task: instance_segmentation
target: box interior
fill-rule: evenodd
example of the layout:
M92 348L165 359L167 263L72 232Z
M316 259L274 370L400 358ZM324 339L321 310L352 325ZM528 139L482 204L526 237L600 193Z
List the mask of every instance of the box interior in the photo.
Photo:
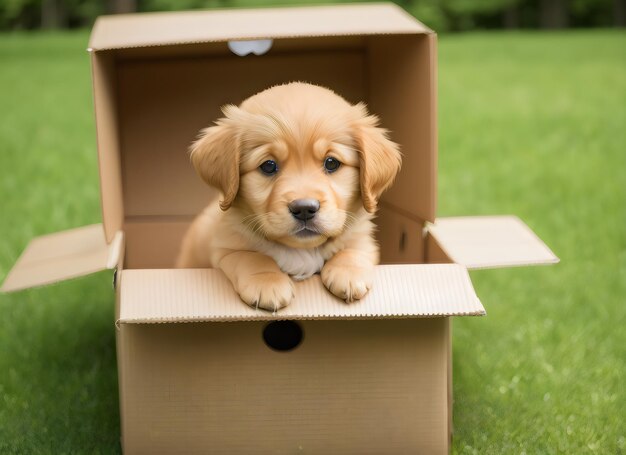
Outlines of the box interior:
M123 229L126 235L125 268L173 268L181 237L194 216L219 195L197 176L189 160L188 147L201 129L210 125L222 115L220 108L226 104L238 104L246 98L270 86L293 81L304 81L329 87L353 103L366 101L371 112L380 116L382 126L388 129L393 140L402 145L403 169L394 185L383 197L377 221L383 263L423 263L423 223L434 219L435 191L435 134L432 116L434 91L431 70L434 38L424 34L299 38L275 40L272 49L265 55L240 57L231 53L226 42L179 45L111 50L94 52L94 79L105 228L110 239L112 229Z

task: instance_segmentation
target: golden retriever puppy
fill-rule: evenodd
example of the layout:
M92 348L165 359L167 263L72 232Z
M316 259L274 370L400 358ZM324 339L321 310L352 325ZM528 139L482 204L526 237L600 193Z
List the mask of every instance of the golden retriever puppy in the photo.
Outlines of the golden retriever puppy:
M254 307L275 311L289 304L294 297L293 280L303 280L319 272L324 284L331 293L348 302L362 298L371 287L373 267L379 262L379 249L373 237L373 218L380 195L391 184L401 165L401 157L397 145L390 141L374 116L368 114L363 104L352 105L329 89L303 83L290 83L270 88L247 99L238 107L230 105L223 108L224 117L205 130L191 148L191 162L205 182L221 191L222 199L208 207L191 225L183 241L177 265L184 268L219 267L230 280L243 301Z

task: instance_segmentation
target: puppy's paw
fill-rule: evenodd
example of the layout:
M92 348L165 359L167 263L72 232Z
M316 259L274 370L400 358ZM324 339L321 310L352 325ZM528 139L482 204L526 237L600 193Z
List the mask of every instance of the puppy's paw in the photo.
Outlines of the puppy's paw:
M294 287L292 282L287 274L276 272L265 272L252 275L241 281L237 290L242 300L253 308L261 308L270 311L275 311L290 304L294 297Z
M349 303L364 297L372 286L373 270L369 268L360 267L349 265L334 264L330 260L323 268L321 272L321 279L327 289L336 296L344 300Z

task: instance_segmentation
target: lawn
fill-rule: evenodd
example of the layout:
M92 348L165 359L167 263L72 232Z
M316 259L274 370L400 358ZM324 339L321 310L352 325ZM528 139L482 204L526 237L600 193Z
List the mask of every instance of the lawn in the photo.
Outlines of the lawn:
M622 453L626 447L626 432L621 418L625 407L626 317L626 33L614 31L548 33L499 33L444 36L439 45L440 144L439 175L439 215L516 214L523 218L562 259L558 266L471 272L476 289L488 312L487 318L460 318L454 321L454 452L463 454L544 453ZM114 453L120 451L111 272L39 289L0 296L0 453ZM4 277L31 236L101 221L86 32L62 34L0 35L0 279Z

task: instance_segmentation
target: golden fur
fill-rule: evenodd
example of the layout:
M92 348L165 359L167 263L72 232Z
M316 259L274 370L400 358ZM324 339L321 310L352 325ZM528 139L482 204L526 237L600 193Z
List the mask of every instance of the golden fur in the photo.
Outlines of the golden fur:
M377 118L368 114L363 104L352 105L328 89L304 83L291 83L270 88L247 99L238 107L230 105L223 109L224 117L205 130L191 148L191 160L196 170L206 183L219 189L223 197L198 216L185 236L177 264L179 268L216 267L223 270L244 302L252 306L273 310L287 306L295 296L292 279L301 280L320 272L325 286L335 295L349 302L363 297L371 287L373 266L378 263L379 251L373 236L373 218L380 195L392 182L400 167L400 154L397 146L387 138L385 130L379 128ZM319 200L319 209L312 220L300 221L288 209L290 202L301 199ZM266 175L259 167L270 159L279 166L275 175ZM323 167L328 156L342 163L332 174Z

